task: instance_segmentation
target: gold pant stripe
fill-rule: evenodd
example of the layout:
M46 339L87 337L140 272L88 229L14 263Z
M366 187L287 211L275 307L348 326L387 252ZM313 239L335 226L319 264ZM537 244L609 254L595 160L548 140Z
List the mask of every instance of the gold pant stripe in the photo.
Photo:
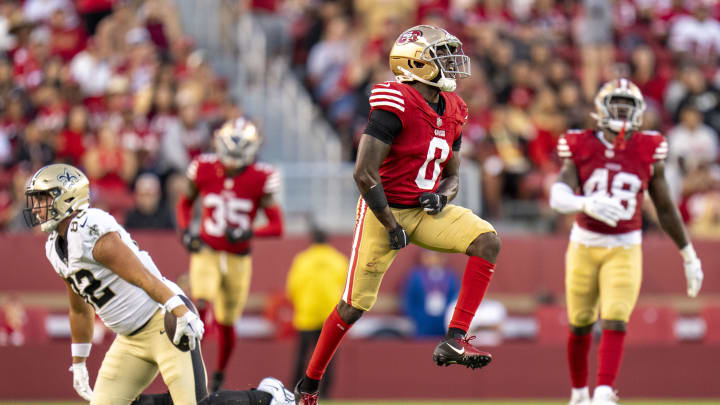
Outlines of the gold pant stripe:
M638 298L642 279L642 253L641 244L611 248L587 246L571 241L566 254L566 268L565 281L568 318L571 325L581 327L594 323L598 318L628 322Z
M355 269L358 257L358 250L362 237L362 230L365 216L368 208L364 199L360 197L357 208L356 221L354 232L353 244L346 282L346 286L343 295L343 300L350 305L352 305L351 301L354 271Z

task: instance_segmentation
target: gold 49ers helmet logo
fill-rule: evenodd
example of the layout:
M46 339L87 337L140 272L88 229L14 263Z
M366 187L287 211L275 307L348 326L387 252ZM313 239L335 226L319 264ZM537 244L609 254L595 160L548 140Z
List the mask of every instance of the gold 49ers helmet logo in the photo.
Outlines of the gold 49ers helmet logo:
M401 44L405 44L417 41L418 37L422 37L422 32L418 30L410 30L405 32L398 38L397 43L403 45Z

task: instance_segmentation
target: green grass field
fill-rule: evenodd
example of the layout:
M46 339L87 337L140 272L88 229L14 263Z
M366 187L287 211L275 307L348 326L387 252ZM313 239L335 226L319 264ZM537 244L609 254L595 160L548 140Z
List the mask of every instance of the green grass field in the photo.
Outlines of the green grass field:
M455 401L451 400L445 401L423 401L407 400L405 401L322 401L322 405L396 405L409 404L432 405L443 405L447 404L454 405L567 405L567 400L549 401L500 401L496 400L488 401ZM696 405L718 405L718 400L631 400L627 401L622 401L622 405L679 405L683 404ZM76 402L0 402L0 405L80 405L86 403Z

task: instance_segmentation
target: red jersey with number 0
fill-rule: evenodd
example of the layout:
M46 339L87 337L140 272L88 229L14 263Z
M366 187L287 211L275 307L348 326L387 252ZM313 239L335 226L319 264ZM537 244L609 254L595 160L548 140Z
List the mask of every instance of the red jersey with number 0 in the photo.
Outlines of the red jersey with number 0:
M402 130L394 139L388 155L381 165L379 172L384 190L390 204L406 206L419 206L418 197L424 192L436 191L444 167L453 154L452 146L462 133L462 127L467 119L467 106L457 94L450 92L441 92L440 97L444 98L445 106L444 115L438 115L418 91L408 84L393 82L386 82L374 85L369 99L371 110L380 109L388 111L396 115L402 123Z
M204 154L194 159L188 168L187 175L194 183L198 191L202 206L201 231L200 235L203 241L213 249L239 254L248 252L250 245L249 241L233 243L227 240L226 233L229 228L251 229L257 210L264 195L276 193L280 183L278 173L269 165L257 163L252 164L239 173L230 177L226 175L226 169L215 154Z
M587 230L603 234L619 234L641 229L642 223L641 211L644 193L652 176L652 163L663 160L667 155L668 148L664 138L660 133L653 131L634 132L626 141L624 148L616 148L605 140L600 133L592 130L570 130L558 141L558 153L560 157L572 159L577 169L581 187L581 194L586 196L602 193L618 200L625 209L615 228L594 219L583 212L577 214L576 221L579 226Z

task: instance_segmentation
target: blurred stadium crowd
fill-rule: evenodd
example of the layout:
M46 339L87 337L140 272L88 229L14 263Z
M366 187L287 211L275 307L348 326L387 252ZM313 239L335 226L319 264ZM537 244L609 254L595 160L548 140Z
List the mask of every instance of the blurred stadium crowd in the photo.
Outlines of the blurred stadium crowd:
M459 92L469 105L470 121L464 131L463 155L481 166L485 216L494 219L512 217L552 217L546 203L547 191L560 165L554 150L557 138L568 128L592 127L593 96L603 80L627 76L643 90L648 106L644 128L662 131L669 138L668 176L674 195L693 234L720 237L720 184L717 167L720 126L720 4L713 0L357 0L246 0L227 6L251 13L268 35L270 53L287 59L340 135L347 150L353 150L367 120L369 91L374 83L392 79L386 59L393 42L403 29L420 22L445 27L463 40L465 51L472 59L472 77L459 84ZM224 120L242 114L227 92L228 78L217 78L203 54L183 32L173 0L27 0L2 2L0 12L0 146L0 230L22 230L23 187L28 174L51 161L63 161L83 167L93 183L94 204L143 225L147 218L166 217L152 226L172 227L170 211L181 184L177 180L192 157L211 148L212 130Z

